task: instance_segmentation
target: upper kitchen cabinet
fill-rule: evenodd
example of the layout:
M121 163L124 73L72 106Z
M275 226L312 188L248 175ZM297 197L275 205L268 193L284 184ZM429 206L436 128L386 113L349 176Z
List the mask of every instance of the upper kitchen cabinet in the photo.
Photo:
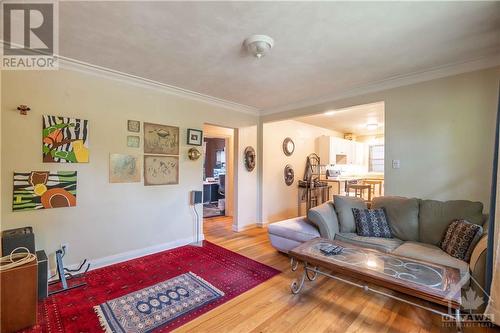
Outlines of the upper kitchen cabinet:
M317 138L317 151L321 160L321 164L349 165L364 165L368 163L368 154L369 152L367 144L330 136L321 136Z

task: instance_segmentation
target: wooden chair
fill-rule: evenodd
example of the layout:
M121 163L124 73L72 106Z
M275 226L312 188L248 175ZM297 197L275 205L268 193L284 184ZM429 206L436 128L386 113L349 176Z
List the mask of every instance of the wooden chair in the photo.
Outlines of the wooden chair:
M350 196L351 190L351 189L354 190L354 195L355 197L359 197L364 199L364 191L367 190L368 195L368 199L367 201L371 202L372 194L372 185L366 184L347 184L347 195Z
M365 179L364 181L363 179L363 184L371 185L372 187L371 191L374 197L375 195L376 186L378 186L378 196L381 196L382 194L382 187L383 182L382 180L374 179Z

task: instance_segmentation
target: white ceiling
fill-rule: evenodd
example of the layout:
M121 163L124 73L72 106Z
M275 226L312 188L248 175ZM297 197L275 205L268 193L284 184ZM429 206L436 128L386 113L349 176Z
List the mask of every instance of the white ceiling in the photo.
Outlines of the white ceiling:
M384 133L384 102L376 102L378 103L365 104L337 110L329 110L324 114L320 114L296 118L294 120L320 127L325 128L343 133L352 133L358 136L363 135L376 135ZM380 125L375 129L368 129L366 124L375 124Z
M160 2L69 1L60 3L60 55L67 57L263 110L282 108L288 105L323 97L371 83L421 72L447 65L470 61L500 53L500 2ZM269 55L259 60L246 54L242 48L243 39L254 34L267 34L274 38L275 46Z

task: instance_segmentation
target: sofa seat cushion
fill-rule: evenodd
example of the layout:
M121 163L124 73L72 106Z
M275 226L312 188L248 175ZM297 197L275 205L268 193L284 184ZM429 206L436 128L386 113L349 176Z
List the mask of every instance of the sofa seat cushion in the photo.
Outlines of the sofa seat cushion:
M382 208L385 210L388 222L393 236L404 241L419 241L419 201L415 198L409 198L393 196L374 197L371 208L374 209Z
M336 240L342 241L356 245L377 250L387 253L389 253L400 246L404 242L396 238L365 237L357 235L356 233L340 233L335 236Z
M453 257L441 250L438 246L422 243L409 241L404 243L391 253L415 259L429 262L456 268L460 271L461 277L465 283L469 280L469 266L466 262Z
M475 224L483 225L484 219L482 212L483 208L482 203L463 200L456 200L443 202L432 200L420 200L419 223L419 241L430 244L438 245L443 237L445 232L448 227L454 220L463 219Z
M315 226L308 222L306 217L302 216L281 221L269 224L268 227L268 233L274 235L284 238L300 242L304 242L321 236L318 230Z

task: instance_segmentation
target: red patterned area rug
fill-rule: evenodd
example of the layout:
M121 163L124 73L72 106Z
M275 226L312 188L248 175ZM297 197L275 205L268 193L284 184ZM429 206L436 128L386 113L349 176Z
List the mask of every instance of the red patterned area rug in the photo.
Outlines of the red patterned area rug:
M203 306L192 310L156 329L155 332L168 332L184 324L247 291L276 275L280 273L280 271L204 240L204 247L185 246L98 269L88 272L85 277L86 286L51 296L39 304L38 311L38 324L31 329L23 332L103 332L98 317L94 311L94 307L111 300L165 281L186 273L191 272L222 292L222 296Z

